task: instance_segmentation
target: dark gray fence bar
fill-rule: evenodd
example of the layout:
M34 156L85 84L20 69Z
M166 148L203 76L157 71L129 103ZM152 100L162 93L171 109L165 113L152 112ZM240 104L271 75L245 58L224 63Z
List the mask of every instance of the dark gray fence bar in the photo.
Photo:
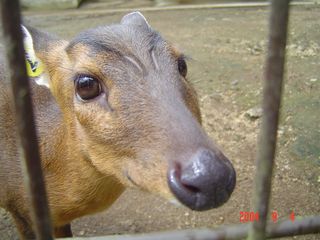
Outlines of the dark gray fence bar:
M48 240L52 239L52 231L45 189L42 172L35 126L28 78L26 71L22 34L20 24L21 20L20 11L20 5L18 0L1 0L1 4L3 31L5 43L5 47L7 55L13 93L16 112L17 127L20 137L20 141L23 152L22 158L25 165L26 173L25 180L30 194L31 204L33 215L34 226L37 239L44 240Z
M96 237L65 239L68 240L84 240L88 239L93 240L162 240L166 239L183 240L238 240L242 239L246 237L250 228L250 224L240 224L236 225L232 225L218 228L212 230L208 229L202 229L186 230L154 233L131 235L120 235L106 236ZM293 222L290 220L283 221L276 224L272 223L268 224L267 228L266 233L267 238L275 238L289 236L309 234L320 233L320 216L308 216L310 217L301 218L297 219Z
M277 139L277 132L279 116L279 111L281 99L282 87L285 59L285 51L287 35L287 31L289 12L289 4L290 0L271 0L271 9L269 29L269 40L268 53L266 61L265 77L265 81L263 99L263 113L261 130L258 145L257 165L255 182L254 203L255 211L259 213L260 217L258 221L253 222L249 237L251 240L255 239L260 240L265 239L266 220L268 213L269 203L271 188L272 173Z

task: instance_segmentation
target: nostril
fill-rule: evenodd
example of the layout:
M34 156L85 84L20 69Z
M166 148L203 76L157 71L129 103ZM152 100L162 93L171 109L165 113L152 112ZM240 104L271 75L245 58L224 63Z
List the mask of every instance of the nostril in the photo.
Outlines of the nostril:
M182 173L181 166L180 164L176 163L174 168L171 172L172 178L172 182L173 180L178 187L183 189L180 190L186 190L191 192L196 193L200 191L199 188L196 187L190 184L186 183L184 183L182 178L181 177Z
M173 178L174 176L175 180L179 186L185 190L189 191L193 193L201 192L200 191L200 189L195 186L194 186L189 183L184 182L181 176L182 174L181 165L177 163L175 166L173 173Z
M197 197L199 190L199 189L189 184L186 184L182 183L181 178L182 170L181 172L181 167L180 165L176 165L175 167L169 169L168 174L168 183L169 187L179 201L183 203L192 209L195 209L194 204L195 206L195 202L197 202Z
M187 184L182 183L183 187L189 191L195 194L201 191L200 189L194 186Z

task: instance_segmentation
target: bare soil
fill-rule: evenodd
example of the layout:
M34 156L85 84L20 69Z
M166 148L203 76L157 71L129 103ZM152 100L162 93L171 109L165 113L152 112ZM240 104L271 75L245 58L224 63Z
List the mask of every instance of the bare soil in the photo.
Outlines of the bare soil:
M191 57L189 64L189 77L197 89L201 105L205 128L212 138L221 146L228 157L232 160L237 172L237 186L229 202L218 209L202 212L195 212L183 207L177 207L156 196L136 190L127 190L111 208L99 214L82 218L73 222L73 231L76 236L92 236L112 234L139 233L167 230L207 227L211 228L226 224L239 224L240 211L253 211L252 192L255 169L256 144L261 120L248 117L246 111L255 107L260 107L263 75L263 65L266 55L268 8L252 8L250 9L213 9L143 12L150 24ZM320 73L320 7L293 7L291 12L284 93L280 123L277 155L274 173L270 211L277 211L280 219L289 219L289 214L293 211L298 216L315 215L320 213ZM56 13L26 14L25 20L28 24L57 34L68 39L84 29L119 21L124 13L95 15L94 10L89 14L60 14ZM0 209L0 239L17 239L16 231L8 214ZM294 239L319 239L320 235L299 236Z

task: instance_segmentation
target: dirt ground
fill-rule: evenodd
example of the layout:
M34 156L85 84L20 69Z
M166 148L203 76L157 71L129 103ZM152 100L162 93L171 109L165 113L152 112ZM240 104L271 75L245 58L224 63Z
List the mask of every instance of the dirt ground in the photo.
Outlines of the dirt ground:
M210 135L222 148L234 165L237 172L237 186L231 198L223 207L205 212L194 212L182 207L177 207L156 196L134 190L127 190L111 208L99 214L74 221L72 226L75 236L92 236L112 234L137 233L167 230L207 227L211 228L226 224L239 224L240 211L252 211L252 189L255 170L256 142L260 124L260 118L254 120L246 115L247 110L260 106L263 74L263 66L266 50L268 8L252 8L250 9L213 9L143 12L151 25L191 57L189 61L189 78L194 83L199 95L205 128ZM293 7L291 13L285 83L276 162L273 181L271 209L277 211L280 219L289 219L289 215L293 210L296 216L316 215L320 213L320 120L320 7ZM69 38L84 29L119 21L123 13L96 14L92 13L75 14L70 14L35 14L26 13L25 21L30 25L55 33L65 38ZM0 209L0 239L17 239L16 232L8 214ZM320 235L295 237L295 239L320 239Z

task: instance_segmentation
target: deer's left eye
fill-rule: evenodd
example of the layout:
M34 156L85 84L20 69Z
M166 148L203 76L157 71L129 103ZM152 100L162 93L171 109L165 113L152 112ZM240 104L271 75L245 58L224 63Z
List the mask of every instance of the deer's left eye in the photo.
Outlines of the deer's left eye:
M186 61L182 58L184 57L179 57L177 61L178 63L178 69L181 76L186 77L187 73L187 66Z

